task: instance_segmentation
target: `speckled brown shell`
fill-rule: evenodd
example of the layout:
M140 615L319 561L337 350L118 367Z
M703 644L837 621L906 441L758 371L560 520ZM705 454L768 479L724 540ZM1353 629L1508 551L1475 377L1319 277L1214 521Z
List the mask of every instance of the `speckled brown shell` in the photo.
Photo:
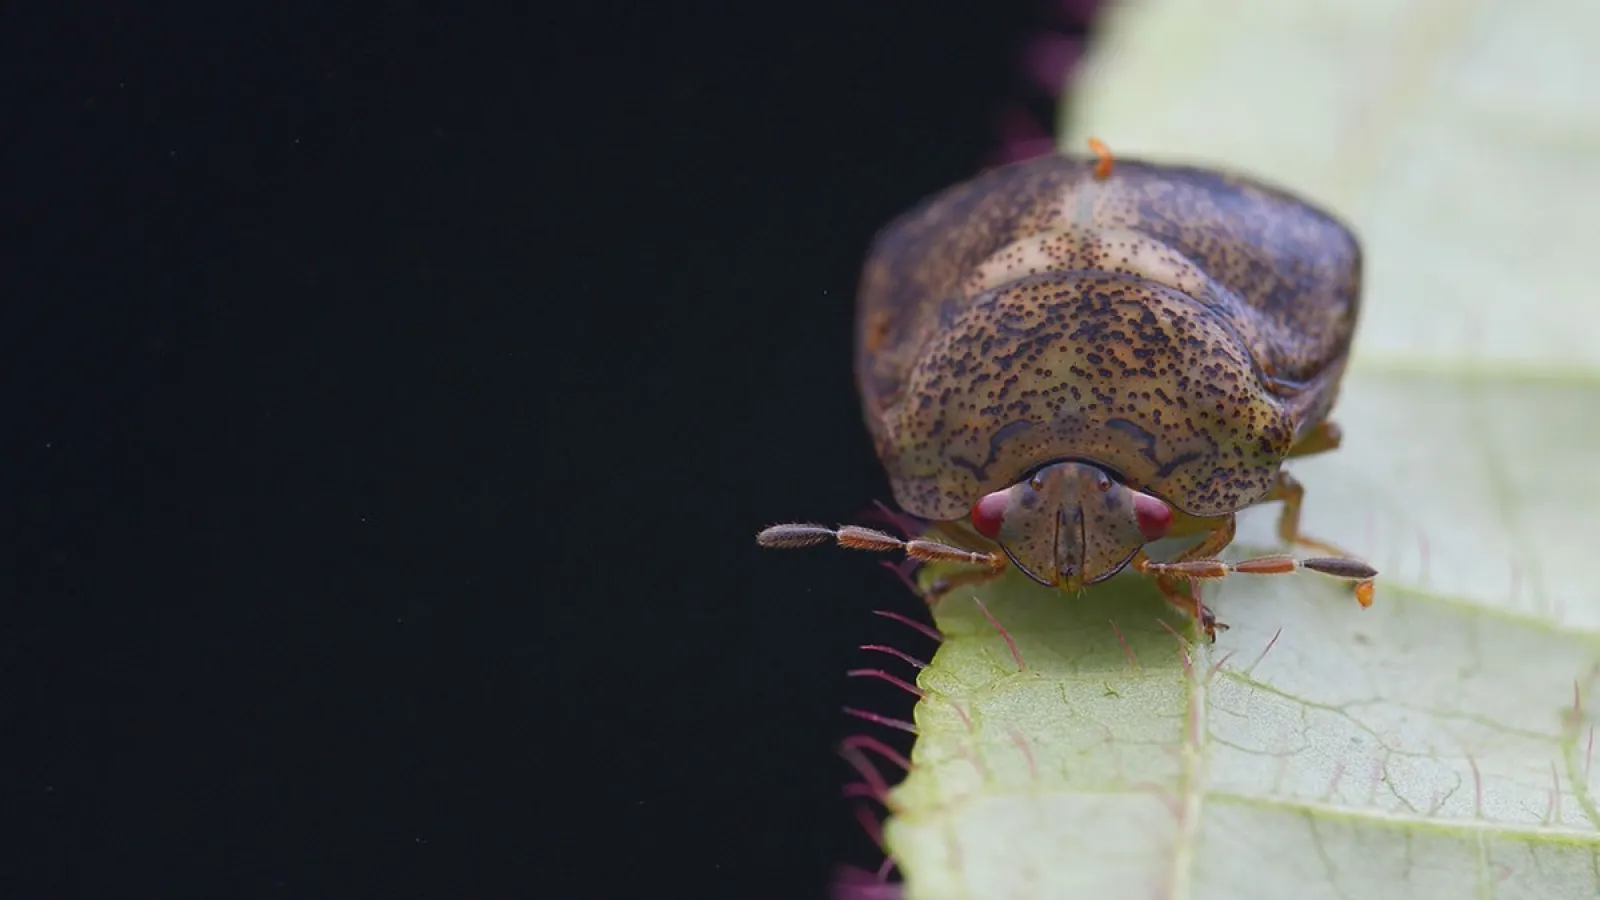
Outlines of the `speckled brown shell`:
M1216 172L1119 160L1109 180L1095 181L1092 161L1050 156L992 170L933 197L885 228L872 247L859 292L856 370L868 425L900 506L912 514L935 520L959 519L982 494L1004 488L1046 462L1070 458L1093 460L1193 516L1216 516L1263 501L1287 452L1334 404L1358 315L1362 259L1353 234L1326 213L1266 184Z

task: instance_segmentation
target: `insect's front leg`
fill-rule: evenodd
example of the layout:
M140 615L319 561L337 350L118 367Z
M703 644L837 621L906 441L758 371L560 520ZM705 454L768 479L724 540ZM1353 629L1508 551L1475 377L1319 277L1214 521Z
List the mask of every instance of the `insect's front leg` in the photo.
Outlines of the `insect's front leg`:
M1205 560L1216 556L1232 542L1236 529L1235 516L1229 515L1222 519L1214 530L1207 533L1204 538L1179 553L1167 564L1154 564L1141 550L1132 563L1136 570L1153 576L1155 585L1170 604L1200 624L1208 639L1214 640L1216 630L1227 630L1228 626L1216 620L1213 614L1200 599L1197 584L1191 578L1159 572L1160 565L1180 565L1195 560Z
M1227 630L1229 626L1216 620L1214 613L1201 601L1197 585L1190 580L1168 575L1154 575L1153 580L1156 587L1170 605L1192 620L1198 623L1209 641L1214 641L1217 630ZM1135 565L1140 561L1136 556Z
M1006 570L1004 565L958 572L936 578L923 593L923 598L930 608L936 606L946 595L959 588L984 584L1000 576Z
M1215 528L1206 534L1204 538L1172 557L1171 563L1180 563L1192 560L1213 559L1233 541L1236 531L1236 517L1231 514L1219 519Z

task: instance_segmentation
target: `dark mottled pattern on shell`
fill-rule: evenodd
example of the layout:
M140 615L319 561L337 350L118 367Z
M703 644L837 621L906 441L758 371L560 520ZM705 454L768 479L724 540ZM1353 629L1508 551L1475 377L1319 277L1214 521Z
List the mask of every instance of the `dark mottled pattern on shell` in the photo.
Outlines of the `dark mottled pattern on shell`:
M959 518L984 493L1006 487L1038 464L1061 458L1092 459L1194 516L1234 512L1263 499L1293 441L1327 415L1333 404L1359 310L1360 252L1351 232L1328 215L1270 186L1216 172L1119 160L1109 181L1093 181L1092 162L1052 156L995 169L932 198L884 229L872 249L860 288L856 365L866 418L901 507L933 520Z

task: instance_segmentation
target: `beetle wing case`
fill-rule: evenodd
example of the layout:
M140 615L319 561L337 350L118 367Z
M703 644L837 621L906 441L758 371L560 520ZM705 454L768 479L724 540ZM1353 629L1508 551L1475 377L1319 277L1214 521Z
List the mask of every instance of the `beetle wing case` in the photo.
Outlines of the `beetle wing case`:
M1273 187L1213 171L1119 160L1110 179L1096 180L1093 162L1050 155L987 172L925 201L879 234L866 265L858 297L856 370L866 419L899 504L914 515L941 520L960 518L982 494L1005 487L1042 463L1065 458L1090 459L1194 516L1225 515L1264 498L1289 447L1332 408L1359 311L1361 255L1352 233L1330 215Z

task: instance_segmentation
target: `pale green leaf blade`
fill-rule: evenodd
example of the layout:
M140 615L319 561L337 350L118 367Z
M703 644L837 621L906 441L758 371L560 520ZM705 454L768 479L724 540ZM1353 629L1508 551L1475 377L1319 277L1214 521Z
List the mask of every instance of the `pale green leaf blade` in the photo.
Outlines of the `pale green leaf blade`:
M1206 596L1232 628L1212 647L1184 647L1160 622L1184 629L1153 591L1129 577L1075 599L1009 578L976 593L1016 642L1024 667L967 593L948 599L935 616L947 639L922 677L913 772L897 790L886 836L913 897L1407 898L1412 897L1600 897L1600 780L1591 753L1600 684L1600 589L1587 570L1600 520L1600 298L1593 297L1600 231L1587 221L1600 205L1600 62L1589 37L1600 32L1600 5L1562 2L1431 3L1150 0L1121 7L1076 87L1062 140L1074 151L1093 133L1120 154L1216 163L1282 182L1350 218L1368 251L1366 306L1357 357L1335 416L1347 438L1339 452L1291 464L1308 489L1304 529L1367 557L1383 570L1375 606L1362 611L1337 584L1313 577L1234 579ZM1271 548L1275 507L1246 514L1234 557Z

